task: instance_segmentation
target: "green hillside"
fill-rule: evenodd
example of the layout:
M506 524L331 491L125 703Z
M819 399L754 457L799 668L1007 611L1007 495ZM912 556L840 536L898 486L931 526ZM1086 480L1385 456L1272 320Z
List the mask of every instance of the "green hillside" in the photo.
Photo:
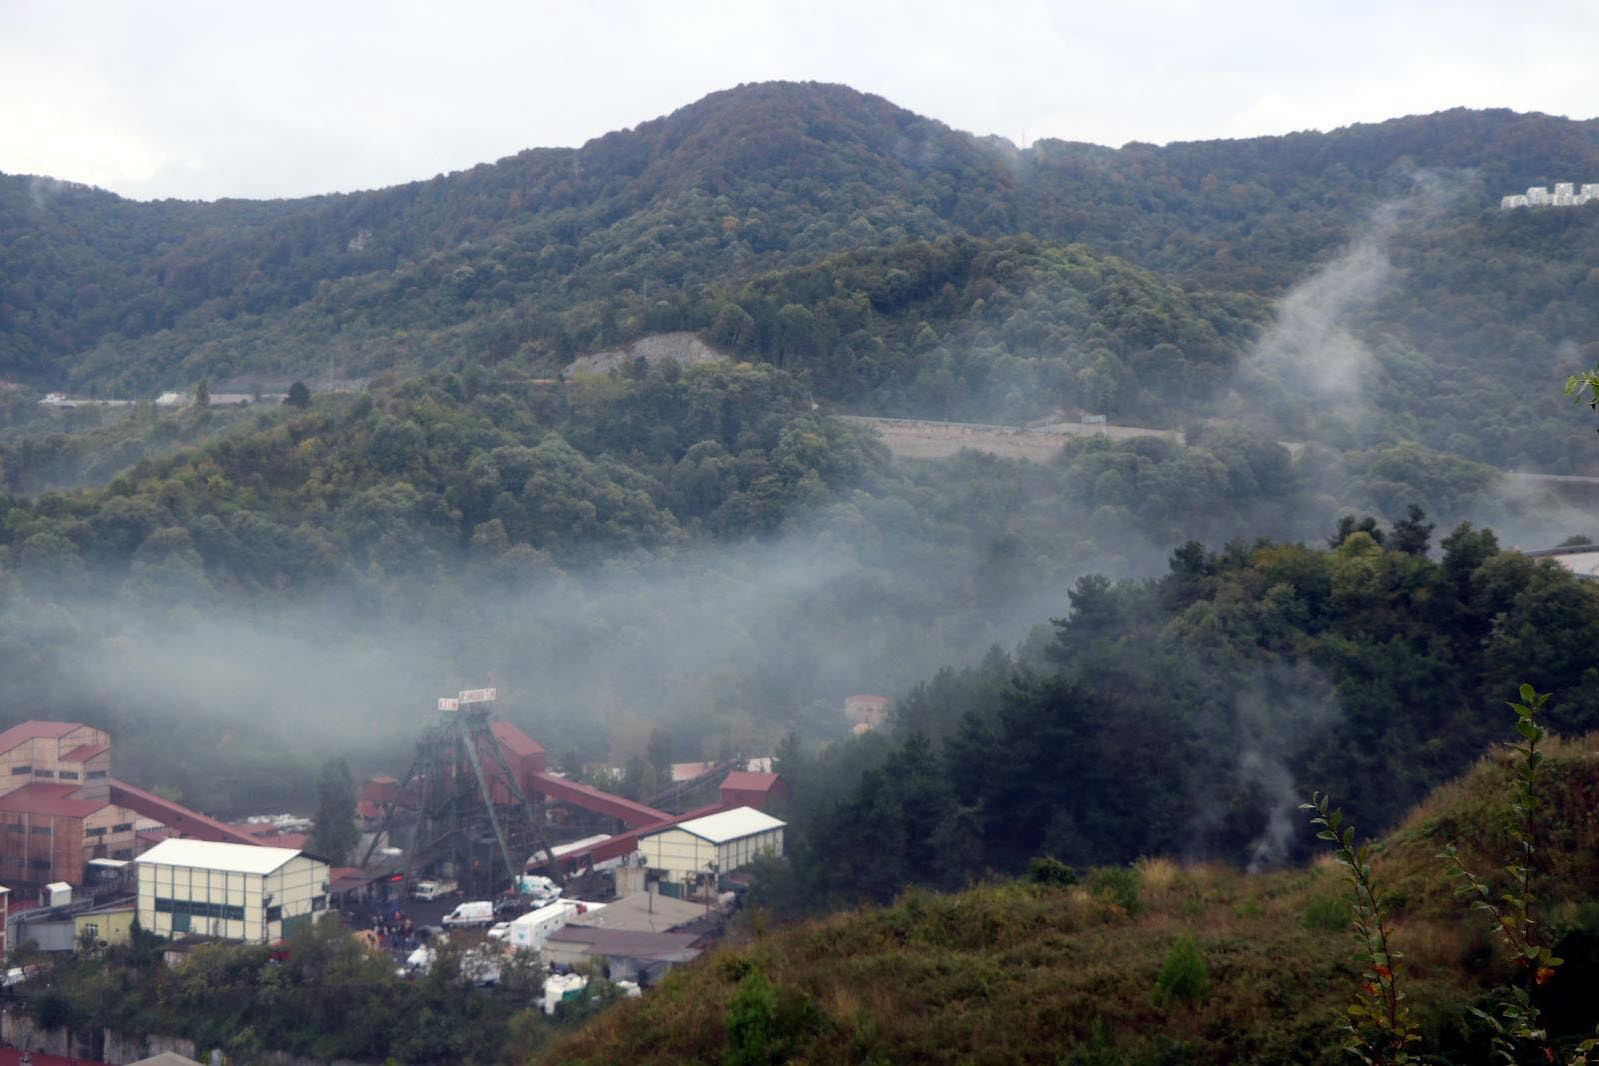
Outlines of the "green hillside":
M1233 379L1272 313L1267 303L1373 234L1380 271L1327 312L1373 353L1359 408L1268 385L1246 405L1288 439L1318 438L1341 448L1413 440L1495 464L1566 471L1586 464L1559 428L1564 409L1526 394L1594 361L1597 208L1500 214L1497 195L1535 183L1599 175L1599 125L1502 111L1454 111L1317 134L1112 149L1047 141L1025 150L962 133L842 86L779 83L741 86L575 149L537 149L469 170L379 191L266 203L132 203L108 193L28 177L0 177L0 369L23 382L137 396L203 379L241 381L507 362L548 375L579 355L660 330L697 329L732 344L738 354L796 367L819 396L856 408L933 417L1021 419L1075 407L1170 425L1184 417L1236 410Z
M1347 1060L1340 1019L1361 978L1348 926L1348 890L1340 869L1329 862L1263 875L1157 859L1088 872L1075 886L1000 881L948 895L914 889L892 904L771 931L755 915L744 941L671 976L641 1001L623 1003L547 1049L537 1062L741 1062L1338 1063ZM1403 977L1430 1062L1492 1062L1488 1030L1468 1009L1489 1006L1495 986L1521 979L1491 938L1489 921L1454 897L1438 850L1456 840L1468 865L1488 871L1504 860L1512 791L1509 756L1498 752L1433 798L1376 849L1375 871L1406 959ZM1599 789L1599 737L1552 746L1544 770L1550 815L1541 861L1552 874L1540 883L1546 938L1567 961L1537 996L1561 1042L1590 1034L1599 1016L1589 992L1599 972L1599 881L1591 807ZM1187 938L1197 950L1203 981L1172 978L1174 948Z

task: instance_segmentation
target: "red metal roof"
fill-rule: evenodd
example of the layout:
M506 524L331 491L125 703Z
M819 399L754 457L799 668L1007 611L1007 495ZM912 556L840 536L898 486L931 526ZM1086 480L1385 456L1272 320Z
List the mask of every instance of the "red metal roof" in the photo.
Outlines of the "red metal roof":
M85 762L109 750L109 745L83 744L61 757L66 761L75 762Z
M203 840L259 846L260 841L223 823L159 796L113 778L109 780L111 801L162 823L177 833Z
M560 863L572 869L579 869L587 862L598 863L637 851L638 838L686 821L716 813L729 809L728 805L718 803L690 811L680 815L670 815L655 823L636 827L596 844L591 848L566 854L560 857Z
M100 1060L80 1058L71 1058L48 1054L38 1051L32 1051L30 1060L33 1066L110 1066ZM21 1066L23 1050L14 1048L0 1048L0 1066Z
M0 797L0 812L83 818L109 805L106 800L94 801L76 798L75 794L79 792L79 786L36 782L24 786Z
M667 813L604 791L576 783L546 772L535 772L529 775L531 787L554 799L616 818L631 826L648 825L670 818Z
M768 792L780 781L779 774L742 771L732 771L724 780L720 788L727 790Z
M505 751L516 756L526 756L544 753L545 749L514 724L502 721L495 721L490 724L490 730Z
M0 752L7 751L24 742L35 739L58 739L77 729L85 728L82 723L35 720L29 720L12 727L0 733Z

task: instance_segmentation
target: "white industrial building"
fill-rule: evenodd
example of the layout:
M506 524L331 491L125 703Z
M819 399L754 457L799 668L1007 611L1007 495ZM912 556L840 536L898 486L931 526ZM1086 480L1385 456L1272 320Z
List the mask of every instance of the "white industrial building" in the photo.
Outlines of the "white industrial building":
M1500 202L1501 210L1507 210L1525 207L1554 206L1578 206L1599 200L1599 183L1583 183L1580 187L1574 182L1557 182L1551 190L1542 186L1529 187L1525 194L1515 194L1503 196Z
M661 873L663 882L693 884L710 874L725 873L742 867L764 853L783 855L783 833L786 823L751 807L744 806L682 822L640 837L637 846L645 857L645 866Z
M270 943L291 934L327 907L330 872L328 863L295 849L169 838L138 857L138 919L144 929L165 936L208 935L245 942Z

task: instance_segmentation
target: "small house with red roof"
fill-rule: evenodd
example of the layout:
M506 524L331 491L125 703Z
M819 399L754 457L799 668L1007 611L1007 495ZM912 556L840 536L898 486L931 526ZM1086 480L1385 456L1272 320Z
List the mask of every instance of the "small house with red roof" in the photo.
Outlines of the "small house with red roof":
M720 791L723 808L748 807L763 811L767 810L773 800L787 800L791 794L788 784L777 773L762 773L746 771L732 771L723 781Z

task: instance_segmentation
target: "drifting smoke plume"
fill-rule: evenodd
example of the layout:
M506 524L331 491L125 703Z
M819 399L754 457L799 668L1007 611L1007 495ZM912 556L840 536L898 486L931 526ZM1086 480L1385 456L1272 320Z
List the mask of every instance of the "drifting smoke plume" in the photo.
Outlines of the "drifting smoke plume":
M1372 388L1380 372L1379 362L1359 331L1361 316L1391 285L1401 283L1388 253L1390 241L1403 226L1433 217L1458 200L1470 186L1470 175L1417 172L1408 195L1381 204L1342 253L1292 289L1278 304L1276 317L1239 369L1238 388L1284 425L1302 434L1335 417L1357 427L1370 412Z
M1294 814L1304 797L1297 792L1289 762L1342 720L1343 715L1330 685L1308 664L1271 668L1254 684L1242 691L1235 702L1236 727L1241 741L1237 770L1239 784L1264 802L1265 829L1248 847L1248 867L1253 872L1283 862L1299 826Z
M1308 663L1274 663L1234 686L1231 722L1210 721L1207 749L1237 752L1229 785L1216 778L1201 783L1208 793L1200 795L1191 836L1200 846L1195 855L1204 852L1204 840L1233 835L1233 826L1223 825L1226 807L1238 795L1255 805L1249 824L1263 826L1244 850L1250 871L1268 868L1287 859L1300 826L1295 814L1304 798L1295 784L1293 763L1343 720L1343 711L1327 679Z
M499 714L522 725L557 757L574 748L586 759L623 757L658 725L672 731L681 759L702 759L729 738L763 751L791 727L816 740L844 733L842 698L858 692L897 694L948 664L971 661L992 645L1013 646L1041 619L1058 613L1073 579L1112 560L1067 534L1036 551L1000 550L984 535L957 546L911 527L890 538L884 526L915 520L908 512L875 513L863 502L815 515L775 543L704 547L656 558L628 557L565 573L547 565L509 575L490 559L425 579L364 582L315 595L287 597L215 591L195 560L187 571L173 556L158 581L96 579L71 596L20 575L0 575L0 647L12 682L0 702L9 717L81 717L146 739L119 738L119 772L154 785L181 760L165 738L215 737L216 743L265 744L307 759L352 752L359 770L402 770L419 727L433 718L435 697L487 683L501 689ZM1080 523L1062 502L1039 520L1064 531ZM27 648L7 643L7 634L26 634ZM1144 562L1153 567L1165 554L1151 548ZM1123 561L1134 537L1117 545Z

